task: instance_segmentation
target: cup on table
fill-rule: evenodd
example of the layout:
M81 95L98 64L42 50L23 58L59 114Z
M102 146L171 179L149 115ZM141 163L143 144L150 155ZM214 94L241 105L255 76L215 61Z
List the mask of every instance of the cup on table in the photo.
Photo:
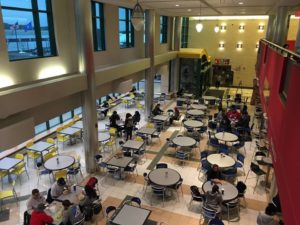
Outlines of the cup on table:
M221 188L221 192L223 196L224 194L224 188Z

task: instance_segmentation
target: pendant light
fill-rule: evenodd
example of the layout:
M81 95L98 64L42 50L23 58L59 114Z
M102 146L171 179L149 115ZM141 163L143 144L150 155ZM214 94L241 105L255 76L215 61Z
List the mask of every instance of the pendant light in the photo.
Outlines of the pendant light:
M137 2L133 9L131 18L131 22L135 30L139 31L143 28L144 24L144 12L141 6L138 1L138 0L137 1Z
M197 32L200 33L203 29L203 24L202 24L200 19L201 15L201 0L199 0L200 6L199 10L200 10L199 16L199 20L197 24L196 23L196 27L195 27Z

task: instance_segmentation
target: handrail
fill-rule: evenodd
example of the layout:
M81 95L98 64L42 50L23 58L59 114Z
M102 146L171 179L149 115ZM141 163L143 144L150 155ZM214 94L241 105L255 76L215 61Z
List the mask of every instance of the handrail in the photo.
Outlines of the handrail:
M300 64L300 55L281 46L269 41L265 39L261 39L261 41L265 43L271 47L277 49L275 50L279 50L282 53L288 54L287 55L288 58L292 58L296 63Z

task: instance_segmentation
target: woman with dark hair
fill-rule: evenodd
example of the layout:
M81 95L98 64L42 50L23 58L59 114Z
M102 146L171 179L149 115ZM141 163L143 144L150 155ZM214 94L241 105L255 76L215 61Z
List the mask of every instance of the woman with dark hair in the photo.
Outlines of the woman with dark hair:
M126 132L126 142L129 138L130 140L132 139L132 135L134 124L132 115L129 113L127 113L126 116L125 121L124 128Z
M217 185L213 185L212 190L207 192L205 196L206 198L205 206L210 209L215 210L217 214L220 214L221 212L221 205L223 200L222 195L219 191L219 186Z
M257 217L257 224L260 225L276 225L283 224L282 222L276 213L276 207L272 204L270 203L266 208L264 213L262 213L260 212Z
M99 199L99 197L96 192L93 188L87 185L85 185L84 190L84 198L80 201L79 205L82 207L85 207L91 205L95 200Z
M134 115L133 116L133 121L135 125L140 122L141 116L139 112L140 111L135 111Z

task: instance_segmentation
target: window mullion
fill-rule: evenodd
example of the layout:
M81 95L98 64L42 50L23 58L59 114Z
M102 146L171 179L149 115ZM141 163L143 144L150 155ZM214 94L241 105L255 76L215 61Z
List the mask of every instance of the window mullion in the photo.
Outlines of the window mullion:
M37 55L39 56L43 56L43 52L42 43L41 33L39 17L39 13L38 9L37 0L32 0L32 10L34 26L36 37Z
M52 8L52 4L50 0L46 0L47 19L48 24L49 36L50 42L50 46L51 54L53 55L57 55L57 53L55 37L54 35L50 35L50 34L54 34L54 28L53 19Z

